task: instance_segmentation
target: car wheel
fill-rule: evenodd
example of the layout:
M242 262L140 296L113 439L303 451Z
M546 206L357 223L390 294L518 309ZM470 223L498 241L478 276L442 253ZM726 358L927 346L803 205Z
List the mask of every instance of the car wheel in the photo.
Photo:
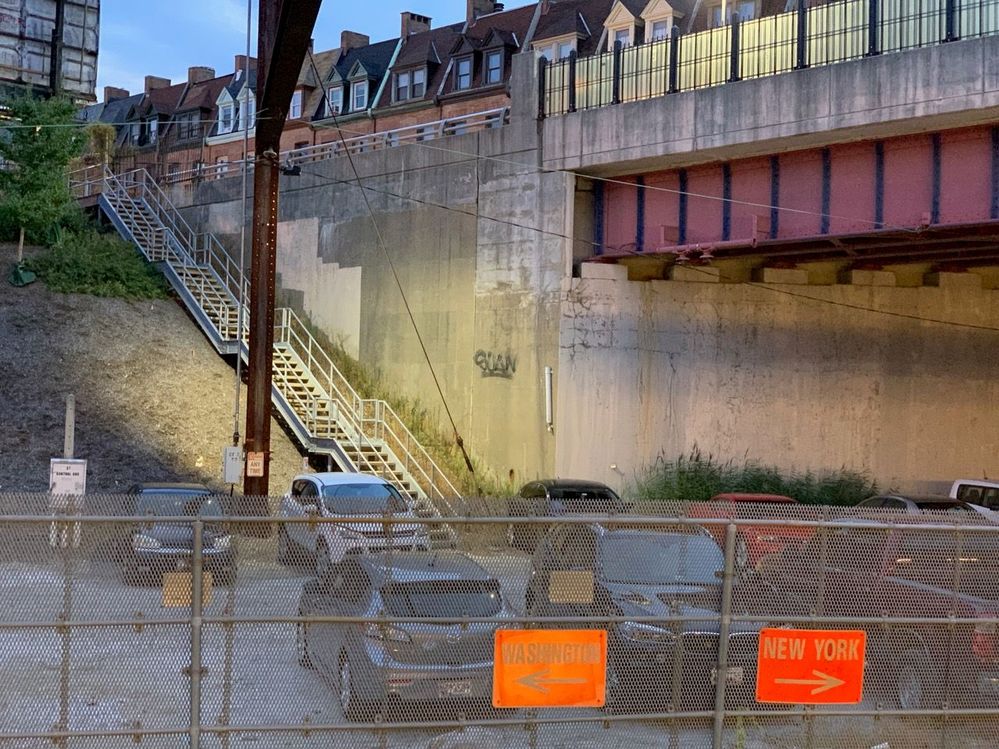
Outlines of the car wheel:
M358 698L354 690L354 676L352 672L350 661L346 653L342 653L339 660L338 684L338 697L342 711L346 719L353 722L359 722L371 718L369 703Z
M300 666L310 669L314 668L308 648L308 624L299 621L296 625L296 647L298 662ZM299 611L298 615L302 617L302 612Z

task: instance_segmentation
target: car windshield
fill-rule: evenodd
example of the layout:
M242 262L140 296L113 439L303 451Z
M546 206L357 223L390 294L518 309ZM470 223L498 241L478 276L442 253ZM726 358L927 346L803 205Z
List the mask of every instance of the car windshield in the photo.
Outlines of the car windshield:
M573 487L569 488L561 487L554 487L550 488L549 493L552 499L561 500L607 500L611 501L619 498L610 488L593 486L594 487Z
M377 515L406 512L408 507L403 498L393 486L386 484L364 483L366 484L345 484L323 487L323 503L327 512L336 515Z
M386 611L391 616L446 617L487 617L497 615L502 607L498 581L492 580L435 580L403 583L391 583L382 588L382 597Z
M724 569L724 558L721 550L711 538L677 534L628 535L604 537L600 546L600 558L603 577L610 582L661 584L719 584L715 572Z
M219 517L223 516L223 510L217 499L207 494L175 493L150 493L141 494L138 501L137 508L138 515L175 516L188 516Z

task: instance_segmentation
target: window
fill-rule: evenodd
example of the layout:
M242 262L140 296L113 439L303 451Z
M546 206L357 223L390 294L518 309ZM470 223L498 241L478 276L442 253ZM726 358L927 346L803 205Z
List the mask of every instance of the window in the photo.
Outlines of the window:
M328 97L327 109L328 108L327 114L339 114L343 112L343 86L333 86L328 89L327 93Z
M141 123L135 122L130 127L130 133L129 137L132 144L137 145L140 139L141 127Z
M154 118L148 121L148 142L152 144L157 142L158 132L158 120Z
M200 135L200 116L196 111L177 116L176 120L178 140L186 140L194 138Z
M425 95L426 89L426 68L423 68L412 71L412 98L421 98Z
M181 164L178 162L169 162L168 167L168 174L178 174L181 170Z
M298 90L294 92L291 102L289 113L289 119L298 119L302 117L302 90Z
M756 12L756 3L751 0L740 0L725 6L725 14L724 23L722 20L722 6L714 6L711 10L711 27L715 28L731 23L732 12L738 12L740 21L744 21L754 19Z
M298 151L310 147L311 143L308 141L295 142L293 150Z
M576 46L576 39L570 39L557 42L550 42L535 48L536 53L540 56L546 57L551 63L568 57L571 52L575 50Z
M221 156L216 159L216 172L218 176L224 174L228 171L229 165L229 161L228 157Z
M558 59L565 59L569 57L571 53L575 48L575 41L564 41L559 43L558 48Z
M427 126L422 126L417 129L416 141L419 142L426 141L434 139L436 132L435 126L431 125L425 125Z
M653 22L651 26L650 37L651 40L656 41L662 40L667 38L669 34L668 21L666 20L659 20Z
M465 57L457 61L456 69L455 88L458 90L465 90L471 88L472 80L472 57Z
M220 107L219 124L219 129L220 133L228 133L232 131L234 109L233 105L229 104Z
M243 130L248 127L253 128L255 124L255 98L251 97L241 103L244 105L240 108L238 129ZM247 117L249 123L247 126Z
M410 98L410 83L411 77L409 72L403 72L396 74L395 101L404 101Z
M486 84L496 84L501 82L503 70L503 51L495 51L487 53L486 58Z
M368 81L358 81L353 84L352 111L359 111L363 110L367 107L368 99Z
M628 46L631 42L631 28L625 28L623 29L617 29L613 31L612 49L616 43L620 42L621 46L624 47Z

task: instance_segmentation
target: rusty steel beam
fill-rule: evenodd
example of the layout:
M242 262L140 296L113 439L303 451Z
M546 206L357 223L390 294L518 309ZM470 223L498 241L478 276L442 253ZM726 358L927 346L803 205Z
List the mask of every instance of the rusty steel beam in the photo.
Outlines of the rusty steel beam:
M294 91L308 51L321 0L260 0L257 66L257 119L255 134L255 158L250 291L248 394L244 449L247 455L247 469L244 473L244 497L267 497L269 490L270 437L276 253L278 212L280 140ZM261 475L250 476L250 457L262 457ZM267 507L260 499L257 506L241 508L248 514L267 514Z

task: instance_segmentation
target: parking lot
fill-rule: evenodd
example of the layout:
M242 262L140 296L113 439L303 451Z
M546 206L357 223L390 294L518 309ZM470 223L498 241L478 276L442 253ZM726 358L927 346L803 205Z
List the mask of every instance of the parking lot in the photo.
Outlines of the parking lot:
M713 712L665 701L613 708L480 710L460 702L442 700L381 710L370 721L348 722L339 705L335 680L303 665L296 636L296 618L303 588L314 576L308 566L279 565L274 534L267 538L237 537L239 572L235 587L214 587L205 605L201 647L200 745L415 747L713 747ZM191 607L165 605L163 589L154 585L125 585L115 560L89 540L94 532L85 522L77 550L50 548L48 523L33 523L13 535L8 531L0 548L0 629L4 630L0 652L0 744L15 747L52 746L47 734L60 728L61 707L71 747L144 746L175 746L191 725ZM957 665L964 656L958 644L962 630L975 631L974 648L984 648L996 626L961 625L966 613L957 611L957 627L938 624L933 610L919 611L893 592L897 611L871 611L869 623L854 621L866 614L825 593L825 617L855 620L841 625L822 623L823 628L865 628L872 641L879 631L949 631L951 668L933 669L934 675L945 674L948 685L939 702L916 708L899 707L886 698L907 648L887 650L895 662L869 651L863 700L856 705L809 708L728 702L720 744L727 747L995 747L999 721L994 701L976 694L955 700ZM532 556L506 547L499 528L473 528L458 525L457 545L498 584L514 615L524 615L532 576ZM686 694L715 689L696 680L706 678L688 666L678 677ZM664 692L667 680L653 677L633 685L639 699ZM805 627L793 611L776 607L770 612L773 625ZM975 600L996 599L991 580L977 586ZM967 534L941 530L940 539L968 545ZM874 551L850 546L861 565L878 566L862 557ZM908 618L905 626L886 621L894 614ZM746 573L739 584L748 584L762 573ZM996 617L995 611L979 610L977 617ZM816 588L834 572L827 566ZM864 538L875 520L863 520ZM835 543L826 541L826 554L835 553ZM990 673L984 664L974 677ZM528 616L509 625L522 627Z

